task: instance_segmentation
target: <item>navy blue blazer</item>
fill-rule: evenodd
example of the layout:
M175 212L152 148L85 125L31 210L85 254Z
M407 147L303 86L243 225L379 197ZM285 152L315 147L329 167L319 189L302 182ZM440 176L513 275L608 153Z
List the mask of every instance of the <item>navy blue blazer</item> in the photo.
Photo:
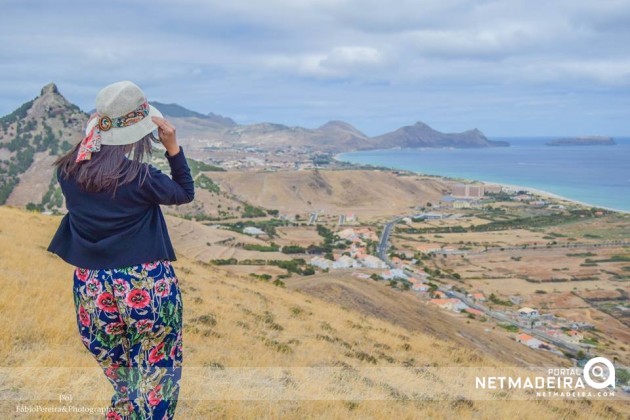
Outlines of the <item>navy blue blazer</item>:
M114 199L111 192L87 192L79 187L72 178L65 180L57 169L57 178L66 201L68 212L63 218L47 250L56 254L68 263L80 268L93 269L122 268L163 259L175 261L176 257L167 229L160 205L177 205L191 202L194 198L194 182L182 147L178 153L172 156L165 152L171 171L171 177L151 165L143 185L139 184L141 176L129 183L118 187Z

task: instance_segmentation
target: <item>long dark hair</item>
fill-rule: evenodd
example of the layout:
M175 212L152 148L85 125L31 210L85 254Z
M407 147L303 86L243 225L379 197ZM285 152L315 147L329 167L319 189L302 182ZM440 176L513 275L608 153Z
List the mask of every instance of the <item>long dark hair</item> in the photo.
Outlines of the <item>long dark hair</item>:
M77 154L80 146L80 142L64 155L60 156L53 164L60 170L60 175L65 179L72 177L79 186L86 191L93 192L112 191L112 196L115 196L116 189L120 186L131 182L140 175L139 184L143 184L149 172L148 160L152 154L152 144L155 140L154 134L150 133L137 142L126 145L101 145L100 151L92 153L91 160L76 162ZM126 164L126 160L130 161Z

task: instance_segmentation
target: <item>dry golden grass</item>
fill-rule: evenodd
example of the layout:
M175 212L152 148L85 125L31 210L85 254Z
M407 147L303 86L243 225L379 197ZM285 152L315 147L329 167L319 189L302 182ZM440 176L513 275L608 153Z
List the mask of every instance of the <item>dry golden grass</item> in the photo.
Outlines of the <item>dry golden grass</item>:
M387 367L390 363L378 356L379 349L395 360L417 365L462 367L489 367L501 365L469 349L354 312L300 293L248 278L231 276L213 268L181 257L174 265L181 285L184 301L184 372L177 414L178 418L400 418L623 418L628 412L627 404L616 401L484 401L467 398L457 399L457 394L434 401L395 401L384 397L374 401L337 399L307 402L304 397L288 401L260 400L239 400L239 390L221 393L211 388L216 385L194 374L218 365L227 371L241 367L266 367L271 371L280 367L351 366L367 374L367 367ZM16 399L23 398L22 404L53 404L58 393L85 394L88 386L96 407L106 405L112 390L100 371L92 378L73 376L71 367L96 368L96 363L83 347L78 334L72 299L72 268L45 250L60 219L0 206L0 276L2 291L0 295L0 337L0 372L0 411L5 419L14 416ZM379 395L397 390L402 378L390 377L377 383L363 382L356 385ZM309 383L306 395L331 388L330 382ZM361 354L375 355L376 364L357 357ZM36 374L28 374L26 367L40 367ZM58 418L58 414L46 414L35 418ZM48 392L52 401L45 401ZM218 392L218 398L208 398Z
M287 226L275 228L279 238L274 238L272 241L281 246L296 244L300 246L307 247L312 244L318 244L322 241L322 237L318 233L314 226ZM322 221L318 221L318 223Z
M409 176L397 176L391 172L358 170L306 170L300 171L255 172L247 171L212 172L211 178L220 185L222 190L236 195L255 205L279 210L283 213L295 213L303 215L308 212L321 210L325 213L337 215L354 212L361 221L388 218L392 215L409 212L411 207L437 201L441 196L444 183L437 180L430 180Z
M270 252L262 253L258 251L253 251L234 246L236 244L269 245L265 241L249 235L225 229L213 227L173 216L167 215L166 220L169 227L169 234L173 243L177 245L179 253L184 255L193 260L208 262L213 259L224 259L235 258L239 260L246 259L263 259L286 260L291 259L289 255L279 252Z

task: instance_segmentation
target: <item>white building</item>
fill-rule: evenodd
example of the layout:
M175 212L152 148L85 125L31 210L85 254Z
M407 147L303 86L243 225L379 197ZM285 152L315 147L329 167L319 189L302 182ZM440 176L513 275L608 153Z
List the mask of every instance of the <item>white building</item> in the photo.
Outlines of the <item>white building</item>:
M358 262L352 258L346 255L342 255L342 256L332 263L332 268L334 269L355 268L359 266Z
M262 235L266 235L266 232L256 227L250 226L243 228L243 233L250 235L255 235L253 236Z
M408 277L403 271L403 270L398 268L394 268L383 273L380 275L384 278L382 279L388 280L396 278L407 279Z
M366 255L360 259L361 264L365 267L370 268L387 268L387 266L385 262L378 258L372 255Z
M321 269L328 269L332 268L333 263L334 262L325 258L321 257L318 256L311 259L309 263L311 265L317 267Z
M412 290L422 292L426 292L429 290L429 286L427 284L421 283L417 283L412 286Z
M350 228L347 228L337 232L337 236L342 239L347 240L352 240L358 236L354 229Z
M413 216L413 218L417 218L416 219L420 218L428 220L439 220L444 218L444 216L442 213L430 212L428 213L421 213Z
M540 315L538 311L538 310L532 308L526 307L524 307L520 309L519 308L518 313L521 318L532 319L532 318L536 318Z

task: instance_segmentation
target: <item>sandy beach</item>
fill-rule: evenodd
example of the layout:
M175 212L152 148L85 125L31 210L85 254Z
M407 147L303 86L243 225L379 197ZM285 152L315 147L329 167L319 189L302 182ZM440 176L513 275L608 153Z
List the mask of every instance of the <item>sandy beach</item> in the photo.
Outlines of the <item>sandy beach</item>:
M547 197L592 208L597 208L627 214L630 212L624 210L607 207L581 201L570 198L539 189L530 187L517 185L493 182L468 180L471 182L480 182L485 185L498 185L507 190L512 191L527 191L539 195L543 197Z

